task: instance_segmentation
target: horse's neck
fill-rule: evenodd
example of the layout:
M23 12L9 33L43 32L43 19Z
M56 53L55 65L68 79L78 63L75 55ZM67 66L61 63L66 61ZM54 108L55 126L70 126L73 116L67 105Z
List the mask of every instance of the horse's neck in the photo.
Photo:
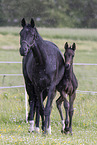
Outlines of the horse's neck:
M36 42L34 48L32 48L32 50L36 63L42 65L44 64L44 58L40 48L42 44L43 39L40 37L40 39L38 38L40 40L36 40Z
M72 64L69 70L66 70L65 68L65 78L69 80L71 80L73 75L73 66Z

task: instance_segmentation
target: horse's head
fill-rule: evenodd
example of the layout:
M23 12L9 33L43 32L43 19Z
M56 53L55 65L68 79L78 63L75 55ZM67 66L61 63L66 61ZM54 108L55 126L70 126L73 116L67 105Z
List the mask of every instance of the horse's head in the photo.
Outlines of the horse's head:
M34 47L35 43L36 33L37 35L34 21L32 18L30 24L27 24L26 26L26 22L24 18L23 18L21 22L21 24L23 28L20 33L20 47L21 45L20 50L20 54L23 56L27 55L31 47Z
M68 69L69 69L73 62L74 53L76 48L76 46L74 42L72 46L68 46L68 43L66 41L65 45L64 49L65 48L64 58L65 56L65 68Z

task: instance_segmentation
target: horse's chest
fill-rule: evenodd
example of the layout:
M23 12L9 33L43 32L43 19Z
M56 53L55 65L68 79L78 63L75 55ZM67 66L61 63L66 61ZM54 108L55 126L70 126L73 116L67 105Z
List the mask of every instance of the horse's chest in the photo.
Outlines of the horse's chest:
M73 91L73 85L71 81L72 80L68 80L68 79L64 81L64 86L63 84L64 88L64 89L67 94L71 94Z
M47 86L48 86L50 81L48 75L46 74L46 70L44 69L34 68L32 72L31 79L31 80L35 87L39 87L39 88L43 89Z

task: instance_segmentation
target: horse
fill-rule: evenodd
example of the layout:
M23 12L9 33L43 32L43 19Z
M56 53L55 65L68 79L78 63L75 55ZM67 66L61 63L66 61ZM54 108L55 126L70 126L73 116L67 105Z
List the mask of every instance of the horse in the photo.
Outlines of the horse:
M76 95L76 90L78 86L78 82L76 77L73 71L73 60L76 47L75 43L73 43L73 45L69 47L67 41L65 44L65 51L64 55L65 61L65 70L64 75L62 79L59 84L58 83L57 89L60 93L60 96L56 101L57 108L59 112L61 118L62 128L61 132L66 134L69 133L72 135L72 120L74 109L73 110L73 105ZM66 114L66 118L64 122L64 118L63 116L61 107L62 103L63 102L64 102L64 106ZM69 94L69 100L68 102L67 97Z
M49 41L43 39L38 32L34 21L32 17L31 20L29 24L26 24L26 22L24 18L21 20L22 29L20 32L20 55L23 56L23 60L22 62L24 79L25 79L26 88L29 98L29 107L30 105L29 117L28 117L30 125L30 131L31 133L33 126L35 109L37 113L36 127L39 127L39 113L42 119L42 130L44 134L46 134L48 129L48 132L51 132L50 117L53 99L54 99L56 92L56 87L61 80L64 74L65 67L63 55L62 54L58 47L53 43ZM45 99L46 98L47 98L46 105L44 106L43 102Z

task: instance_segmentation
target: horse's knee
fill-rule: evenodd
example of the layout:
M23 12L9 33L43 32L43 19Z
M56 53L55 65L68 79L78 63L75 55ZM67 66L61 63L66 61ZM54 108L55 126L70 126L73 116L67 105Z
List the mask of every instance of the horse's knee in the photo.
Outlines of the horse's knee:
M62 100L60 96L56 101L56 105L59 111L61 108Z

